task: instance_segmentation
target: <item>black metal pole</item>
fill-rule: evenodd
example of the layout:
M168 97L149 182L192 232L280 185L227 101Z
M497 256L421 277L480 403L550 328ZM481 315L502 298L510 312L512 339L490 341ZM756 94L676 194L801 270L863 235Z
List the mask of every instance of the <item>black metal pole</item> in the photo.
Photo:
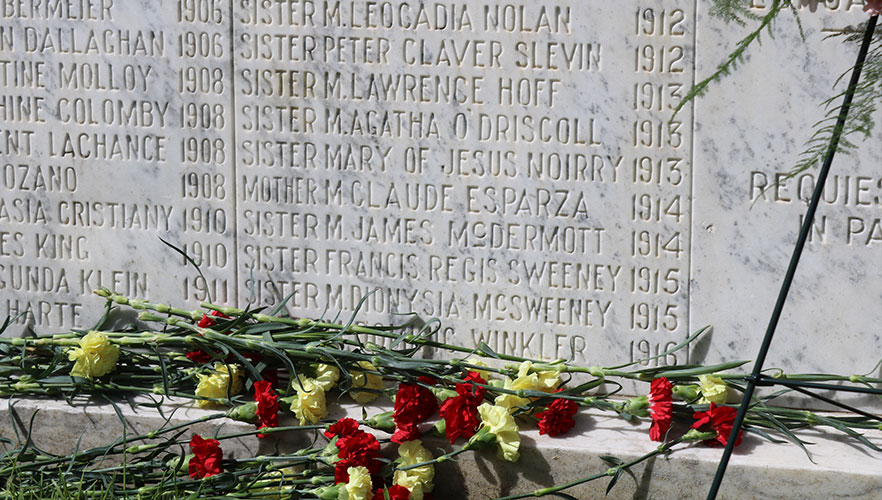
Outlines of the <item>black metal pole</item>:
M741 430L767 355L803 250L808 237L827 177L832 163L860 76L861 72L879 16L872 16L867 25L862 43L840 111L809 207L800 230L799 236L774 309L747 386L727 443L719 464L707 499L715 500L736 442L738 434Z

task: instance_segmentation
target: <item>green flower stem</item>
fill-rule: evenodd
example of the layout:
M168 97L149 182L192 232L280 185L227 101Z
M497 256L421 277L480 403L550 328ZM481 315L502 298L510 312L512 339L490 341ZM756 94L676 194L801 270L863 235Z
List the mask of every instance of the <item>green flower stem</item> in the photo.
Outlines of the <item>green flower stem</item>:
M500 497L494 500L512 500L533 497L540 497L553 494L575 486L605 477L612 477L627 469L659 454L668 452L674 445L678 444L682 441L680 439L664 443L652 451L633 460L611 468L604 472L585 477L565 484L545 488L526 493L518 494L504 497Z
M299 450L297 455L286 455L274 456L262 455L257 457L237 459L229 459L227 462L250 465L251 464L258 465L267 463L271 464L274 462L285 462L281 467L295 466L311 462L321 462L316 458L325 448L320 449L304 450ZM287 474L292 477L306 475L307 470L293 475ZM279 471L279 466L274 466L273 471ZM304 455L299 455L304 452L308 451L311 453Z
M106 288L102 287L93 291L94 294L98 295L118 304L127 305L137 310L152 310L163 314L167 314L187 318L193 321L199 321L202 317L204 312L198 310L188 311L176 308L163 304L157 304L142 300L129 298L115 293Z
M847 376L832 374L792 374L780 373L772 376L777 379L800 381L823 382L834 382L839 381L866 384L877 384L882 383L882 378L875 378L862 375L851 375ZM750 375L746 374L718 373L713 375L725 380L743 380Z
M176 430L216 419L225 417L226 413L216 413L207 415L193 420L151 431L144 434L133 436L127 436L125 440L121 438L108 445L89 449L76 453L76 460L82 460L87 458L96 457L127 452L132 447L116 449L119 447L134 442L157 438L159 436ZM27 469L36 468L59 463L70 463L72 460L72 454L64 457L48 457L44 460L37 460L24 464L18 464L0 469L0 477L8 477L10 473L14 470L23 468Z
M428 465L431 465L451 461L456 456L472 449L475 447L470 441L465 444L460 448L451 452L438 456L431 460L414 464L412 465L401 467L397 467L396 470L405 471Z
M148 344L176 344L185 345L187 338L154 332L144 332L139 335L130 333L103 332L111 342L118 345L144 346ZM18 347L79 347L81 336L74 337L54 335L50 337L18 337L12 338L0 337L0 342Z
M588 373L599 378L615 377L643 381L650 381L656 378L665 377L671 380L691 379L700 375L713 374L743 366L748 361L734 361L720 364L707 366L695 365L689 365L679 368L675 366L646 370L626 371L604 368L595 366L591 367L567 367L566 371Z
M767 412L771 414L779 421L794 424L794 428L799 428L825 426L836 428L834 424L840 424L847 427L866 429L877 429L879 424L878 421L869 419L862 417L843 417L835 415L819 415L816 413L804 410L798 410L776 407L763 407L752 409L757 419L761 418L761 414ZM767 420L758 420L757 422L765 422Z
M266 427L252 430L235 433L212 436L219 441L257 435L258 434L268 434L279 433L289 431L316 430L322 430L327 427L324 425L297 425L293 426L288 426L269 428ZM182 445L189 444L190 438L167 442L170 445ZM251 459L256 462L267 461L264 459Z
M71 382L59 382L47 383L38 381L34 382L18 382L11 384L0 384L0 392L4 392L28 394L36 394L40 393L51 394L56 394L61 390L68 389L71 391L75 389L104 390L123 392L152 392L154 387L131 386L118 384L110 382L88 382L82 383L76 382L72 377ZM192 394L176 393L172 395L184 397L195 398Z
M333 484L334 476L310 476L312 477L301 479L284 479L283 487L289 485L314 485L324 483L329 483ZM249 485L253 488L277 487L280 483L280 479L260 479ZM272 492L275 495L279 492ZM230 494L235 496L235 493Z
M212 478L198 479L178 478L170 485L171 479L154 485L143 486L133 490L123 490L120 495L123 498L129 498L140 497L147 494L168 489L174 485L180 488L191 489L200 488L204 491L199 498L213 498L209 493L211 486ZM315 476L305 479L284 480L285 485L315 485L332 483L335 477L329 476ZM221 498L253 498L254 491L226 492ZM233 475L239 477L256 472L255 471L232 471ZM267 480L266 487L278 487L280 480ZM273 496L277 496L280 491L273 491ZM253 488L260 484L251 484ZM242 483L246 482L243 478Z
M314 346L303 346L299 349L294 349L277 343L269 344L262 337L256 336L248 337L227 335L212 329L199 327L174 317L164 317L143 312L138 315L142 320L162 322L171 326L184 328L199 334L206 340L227 344L241 349L274 355L267 347L271 347L284 352L291 358L313 361L326 361L331 357L358 360L379 359L354 352L341 350L335 350Z
M615 409L615 405L606 401L604 396L587 396L580 394L574 390L569 390L564 393L552 393L535 390L518 390L508 389L487 384L482 384L474 383L475 387L480 387L486 389L487 393L500 395L503 394L515 395L521 398L531 398L544 400L563 399L573 400L582 406L611 410ZM588 389L601 385L604 381L596 380L583 385L588 387ZM465 383L466 381L461 378L442 378L455 384Z
M344 331L396 339L401 337L400 333L389 332L390 328L369 327L358 325L345 325L301 318L297 319L273 316L202 302L202 307L232 316L247 315L259 323L275 323L305 329L305 332L290 334L295 336L308 333L322 339L330 334L335 336ZM675 380L713 373L722 378L733 380L743 379L746 375L717 373L740 366L744 362L734 362L706 367L693 367L685 369L645 370L630 372L594 367L578 367L558 365L562 372L587 373L603 377L615 377L645 381L664 376ZM122 296L103 287L93 292L113 302L141 310L149 310L194 321L201 319L204 312L199 310L188 311L170 306ZM806 374L802 375L781 375L783 379L812 381L847 381L866 384L882 383L882 379L857 375L845 376L830 374ZM404 341L413 344L471 354L487 358L492 357L474 349L432 341L416 335L404 335ZM180 336L167 339L142 337L124 337L113 342L123 345L142 345L145 341L151 343L180 342ZM79 340L75 333L52 336L56 345L77 345ZM519 362L531 361L542 367L550 364L539 360L509 355L499 354L500 359ZM25 345L24 339L9 339L13 345ZM466 365L470 368L493 371L497 369ZM330 332L309 332L313 329L324 329ZM185 326L186 323L167 322L176 326ZM48 344L44 339L32 345ZM404 325L390 329L402 329Z
M307 318L294 319L247 312L250 317L259 323L276 323L303 328L317 328L331 330L337 332L350 331L357 334L363 334L395 339L401 338L401 334L392 333L381 329L352 324L346 325L306 319ZM493 357L475 349L432 341L417 335L408 334L404 336L404 341L411 344L443 349L451 351L471 354L486 358ZM240 316L247 314L245 310L236 308L219 306L203 301L200 306L211 310L215 310L230 316ZM518 362L530 361L544 365L544 361L497 353L499 359Z
M322 424L317 424L315 425L301 425L277 427L265 427L249 433L241 434L244 435L255 434L260 433L270 435L268 434L279 433L288 431L311 430L325 430L328 425Z

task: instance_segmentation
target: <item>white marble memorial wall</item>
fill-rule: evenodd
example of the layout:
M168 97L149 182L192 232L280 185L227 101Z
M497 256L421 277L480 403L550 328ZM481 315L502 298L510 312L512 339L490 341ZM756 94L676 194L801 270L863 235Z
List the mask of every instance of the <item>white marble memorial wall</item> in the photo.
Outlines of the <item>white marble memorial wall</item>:
M705 324L715 325L710 343L651 362L665 364L752 357L770 312L797 230L808 176L758 195L796 160L836 76L847 69L855 50L824 40L822 29L862 21L860 2L828 2L799 10L808 40L802 42L789 15L782 16L739 71L672 119L674 109L693 83L710 73L744 33L707 16L707 2L669 0L504 2L176 0L155 1L85 0L74 2L0 2L0 165L0 311L43 333L90 326L104 309L91 290L102 285L123 294L191 307L206 299L229 305L269 306L287 295L291 314L347 318L365 295L360 318L365 321L404 321L408 312L444 320L438 338L473 345L483 342L500 353L610 365L662 353ZM788 333L776 365L800 371L870 369L876 361L882 328L882 178L879 149L868 141L858 155L838 158L831 181L843 191L818 213L827 225L811 243L782 325ZM204 280L159 238L186 250L202 268Z

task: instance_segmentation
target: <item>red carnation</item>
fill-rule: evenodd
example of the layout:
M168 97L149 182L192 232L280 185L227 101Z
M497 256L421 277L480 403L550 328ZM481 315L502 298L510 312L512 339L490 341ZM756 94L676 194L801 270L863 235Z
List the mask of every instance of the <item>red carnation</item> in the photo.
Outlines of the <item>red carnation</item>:
M452 445L460 437L469 438L475 434L480 423L477 408L481 402L486 389L474 384L486 384L486 381L475 372L470 372L464 379L468 382L456 384L456 389L458 396L449 398L441 406L439 412L446 422L446 436Z
M335 465L335 483L349 482L348 468L359 466L366 467L371 475L376 475L382 467L382 462L378 459L380 455L380 446L375 436L361 430L357 430L350 435L339 438L336 444L339 451L338 455L340 459Z
M209 354L201 349L193 351L188 351L184 354L187 358L195 363L202 364L206 363L212 360L214 358Z
M650 394L649 398L651 403L650 407L652 423L650 429L650 439L654 441L662 441L670 428L672 423L673 411L672 396L672 384L664 377L654 379L651 383Z
M203 328L208 328L215 325L215 319L211 317L212 316L226 319L230 319L230 317L216 310L212 311L210 316L203 314L203 316L198 323L197 326Z
M716 439L706 440L705 444L712 446L719 444L726 446L738 411L735 408L726 406L716 406L712 401L708 411L704 412L696 412L693 417L697 420L692 426L693 429L699 429L709 423L717 435ZM742 438L742 432L739 431L736 441L735 446L740 445Z
M395 443L401 444L407 441L417 439L422 435L416 423L412 422L405 422L398 425L395 431L391 437L391 441Z
M389 500L408 500L410 496L409 490L405 487L398 485L393 485L387 489ZM385 500L386 498L383 487L376 490L371 500Z
M278 396L273 389L271 383L264 380L254 382L254 397L257 402L257 409L256 414L259 419L258 428L271 427L278 427L278 415L279 411ZM267 436L263 434L257 434L260 439Z
M214 359L212 355L200 349L193 351L188 351L184 354L187 358L195 363L202 364L206 363ZM207 328L215 324L215 320L210 316L203 314L203 316L200 320L197 325L202 328ZM211 315L217 317L228 319L230 317L218 311L212 311Z
M432 416L438 409L438 403L436 398L430 390L417 384L400 384L395 401L393 418L398 428L391 438L392 441L398 444L421 437L417 425ZM420 377L419 381L426 383L433 384L433 380L426 377Z
M358 429L359 425L357 421L351 418L342 418L330 426L324 433L324 434L329 440L336 436L345 437L354 434Z
M479 401L483 399L487 389L479 386L475 384L481 384L486 385L486 381L476 372L470 371L464 379L465 383L456 384L456 392L461 396L467 394L472 395Z
M213 476L222 472L222 461L223 455L218 441L214 439L204 439L200 436L194 434L189 444L190 448L194 455L190 460L188 466L189 474L191 478L201 478Z
M446 436L452 445L459 437L469 438L474 435L480 423L477 410L479 402L471 396L467 395L462 395L447 399L440 408L440 414L444 419L446 423Z
M546 411L541 412L536 415L539 419L538 426L540 431L540 435L545 434L553 437L566 433L575 425L575 421L572 417L578 412L578 405L573 401L566 399L554 399ZM558 392L563 389L559 389Z

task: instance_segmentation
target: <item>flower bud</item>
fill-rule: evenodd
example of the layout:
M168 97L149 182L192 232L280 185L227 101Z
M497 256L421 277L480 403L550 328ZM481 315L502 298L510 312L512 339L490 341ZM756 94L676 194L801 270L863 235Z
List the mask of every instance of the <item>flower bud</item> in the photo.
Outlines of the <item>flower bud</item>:
M448 399L457 395L456 391L452 389L443 387L431 387L430 391L442 402Z
M334 463L340 460L338 456L339 452L339 449L336 444L340 436L334 436L321 452L321 456L325 457L329 457L329 463L333 464Z
M381 413L367 420L366 423L369 427L390 432L394 432L396 428L396 425L393 419L393 411Z
M692 384L687 385L677 385L673 387L673 395L679 399L684 401L691 402L696 400L700 395L700 390L698 385Z
M484 449L496 443L496 435L490 431L488 427L482 427L479 431L470 438L467 444L469 449Z
M713 432L704 432L697 429L690 429L681 439L685 442L706 441L704 440L713 439L717 434Z
M312 491L311 493L315 496L322 500L337 500L339 495L339 489L341 484L346 485L341 483L332 486L328 486L322 487Z
M140 445L136 445L126 448L125 453L130 454L135 454L140 453L144 451L152 449L156 447L156 445L150 444L144 444Z
M446 436L446 420L442 418L434 424L430 431L423 434L435 433L439 436Z
M182 461L182 457L176 456L175 457L167 461L166 464L167 469L173 471L178 469L181 465ZM185 465L192 456L193 455L188 455L190 456L183 457L183 462Z
M639 397L633 398L626 400L623 407L623 411L639 417L649 417L649 405L648 396L644 395Z
M256 420L257 402L253 401L230 409L226 412L226 416L232 419L245 422L254 423Z

